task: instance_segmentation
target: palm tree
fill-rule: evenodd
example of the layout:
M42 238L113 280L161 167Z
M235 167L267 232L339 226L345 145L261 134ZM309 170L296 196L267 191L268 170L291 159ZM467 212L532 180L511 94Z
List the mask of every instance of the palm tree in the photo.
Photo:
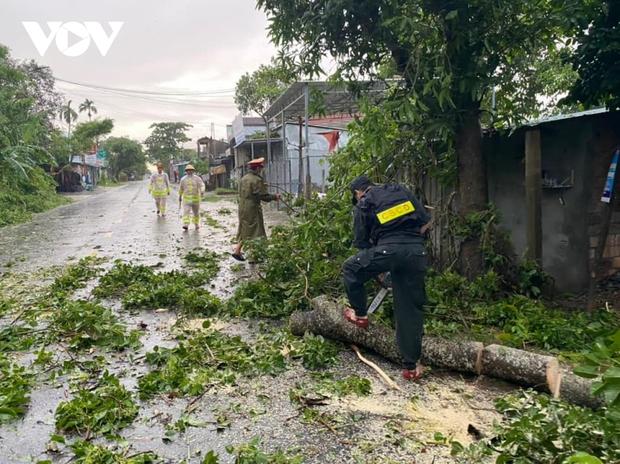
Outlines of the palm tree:
M68 136L70 136L71 127L71 123L77 120L78 116L75 110L71 109L71 104L72 100L69 100L65 105L61 105L60 110L60 118L68 124Z
M97 109L94 105L93 101L86 98L83 103L82 102L79 106L79 112L81 113L85 111L86 111L89 118L89 122L91 119L91 114L97 114Z

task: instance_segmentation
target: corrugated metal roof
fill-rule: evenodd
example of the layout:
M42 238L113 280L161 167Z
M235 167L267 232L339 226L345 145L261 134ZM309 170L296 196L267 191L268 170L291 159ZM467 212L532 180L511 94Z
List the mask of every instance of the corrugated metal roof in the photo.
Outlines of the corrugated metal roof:
M594 115L603 114L609 111L605 108L597 108L594 109L578 112L563 114L556 115L531 121L522 125L525 127L532 127L545 124L564 120L590 116Z
M304 104L304 91L306 86L308 86L311 100L313 93L317 92L322 95L322 104L327 114L342 113L354 114L359 111L357 99L354 94L347 90L346 85L323 81L300 81L292 84L275 100L265 114L268 119L276 118L282 111L286 112L287 119L293 118L299 116L304 116L305 105ZM355 84L366 89L363 92L381 94L385 91L386 83L379 81L360 81Z

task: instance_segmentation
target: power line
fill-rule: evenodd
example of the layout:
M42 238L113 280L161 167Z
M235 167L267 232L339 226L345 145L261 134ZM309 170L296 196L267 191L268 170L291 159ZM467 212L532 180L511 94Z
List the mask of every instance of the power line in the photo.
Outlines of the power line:
M132 89L118 88L78 82L55 77L56 81L88 88L105 90L147 95L164 96L215 96L234 92L234 89L223 89L206 92L162 92L146 90Z
M126 98L143 101L151 103L160 103L190 106L200 108L229 108L235 106L230 100L230 96L212 96L218 98L224 98L229 101L207 101L195 100L189 101L185 99L173 98L168 98L164 96L159 97L150 95L136 95L115 90L99 89L92 89L88 92L98 92L107 97L117 97ZM69 89L65 89L64 92L73 92L75 93L84 92L83 90Z

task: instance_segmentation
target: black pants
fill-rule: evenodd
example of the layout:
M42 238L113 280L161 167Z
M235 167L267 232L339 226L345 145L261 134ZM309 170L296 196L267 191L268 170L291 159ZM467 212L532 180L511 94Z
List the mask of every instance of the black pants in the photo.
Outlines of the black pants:
M343 279L349 301L357 316L365 316L367 312L367 297L364 285L367 281L384 272L391 272L394 301L394 312L397 342L406 369L414 369L421 355L424 315L423 306L426 302L426 296L424 279L427 267L427 255L423 244L417 243L385 244L368 249L364 249L347 259L343 266Z

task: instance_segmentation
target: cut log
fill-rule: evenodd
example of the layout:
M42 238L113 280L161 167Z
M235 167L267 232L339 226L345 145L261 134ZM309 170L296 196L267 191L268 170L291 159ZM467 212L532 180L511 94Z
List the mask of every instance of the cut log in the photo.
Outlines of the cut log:
M591 381L578 377L566 370L562 373L558 360L554 357L498 345L485 346L479 342L447 340L433 337L424 337L421 363L455 371L476 374L482 374L512 382L523 386L536 388L575 404L594 408L601 406L601 401L591 395ZM342 314L343 308L334 301L323 295L312 300L313 311L292 313L289 320L289 326L292 333L298 335L308 332L363 347L373 351L387 359L396 363L401 363L402 359L398 350L393 329L380 324L371 324L368 329L362 329L346 321Z
M551 393L554 397L558 397L561 377L559 363L557 358L499 345L489 345L484 348L482 359L482 373L494 377L504 379L523 386L531 387Z
M387 327L377 324L373 324L367 329L362 329L353 325L343 318L342 309L336 302L324 296L318 296L311 301L314 311L296 312L289 317L289 326L292 333L296 335L302 335L306 332L311 332L325 337L342 341L371 349L389 360L398 363L402 361L396 345L394 332Z
M477 374L481 374L482 358L484 345L482 343L473 341L454 341L433 337L424 337L422 345L422 355L421 360L423 364L431 365L456 371Z
M580 377L576 375L569 370L565 369L562 373L562 377L560 389L560 398L565 401L576 404L589 407L593 409L597 409L603 406L603 402L601 397L596 397L592 395L592 380Z

